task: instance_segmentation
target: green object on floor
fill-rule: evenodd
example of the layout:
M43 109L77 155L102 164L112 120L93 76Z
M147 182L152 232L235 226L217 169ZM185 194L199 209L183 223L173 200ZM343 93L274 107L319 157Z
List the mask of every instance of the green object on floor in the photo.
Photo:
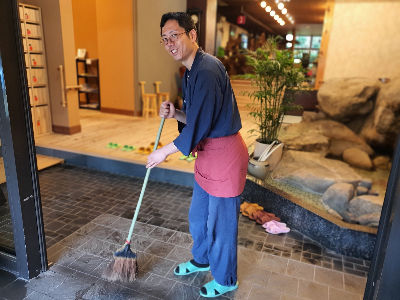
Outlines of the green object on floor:
M129 152L134 150L137 149L133 146L129 145L125 145L120 149L123 151Z
M115 149L119 148L121 146L117 143L109 142L107 145L108 148Z
M188 157L187 156L186 161L190 162L196 159L197 157L197 153L196 156L193 156L191 152Z
M186 160L188 157L189 156L183 155L178 158L181 160Z

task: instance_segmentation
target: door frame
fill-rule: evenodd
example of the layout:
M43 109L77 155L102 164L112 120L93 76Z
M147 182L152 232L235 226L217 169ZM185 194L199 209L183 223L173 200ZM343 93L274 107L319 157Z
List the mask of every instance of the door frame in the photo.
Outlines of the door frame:
M37 169L36 154L30 108L24 53L22 44L18 4L16 0L0 1L0 109L1 149L7 182L9 204L13 228L15 252L15 256L0 252L0 267L14 272L20 277L27 279L35 277L41 272L47 270L47 259L43 220Z
M399 254L400 246L400 155L400 134L397 140L397 146L393 155L392 166L390 173L380 219L375 246L367 281L364 296L364 300L381 299L398 299L400 292L400 258Z

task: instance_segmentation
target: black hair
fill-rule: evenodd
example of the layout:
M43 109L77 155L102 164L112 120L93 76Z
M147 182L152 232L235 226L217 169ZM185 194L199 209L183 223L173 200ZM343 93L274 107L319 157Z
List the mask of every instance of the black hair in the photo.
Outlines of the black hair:
M184 28L186 33L188 34L192 29L196 30L195 24L194 23L190 15L184 12L169 12L162 15L160 25L161 35L162 33L162 29L167 21L170 20L176 20L178 23L180 27Z

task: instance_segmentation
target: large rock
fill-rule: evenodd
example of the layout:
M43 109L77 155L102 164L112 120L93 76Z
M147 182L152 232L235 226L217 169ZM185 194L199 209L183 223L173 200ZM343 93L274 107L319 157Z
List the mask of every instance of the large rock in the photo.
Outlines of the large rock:
M353 198L354 194L354 185L347 183L337 183L332 185L326 190L322 196L322 200L325 205L334 210L343 217L348 207L349 200Z
M376 213L365 214L358 217L353 220L352 221L356 222L362 225L378 227L381 214L382 213L374 212Z
M378 195L380 196L366 195L362 195L354 198L350 200L347 212L348 212L350 219L354 220L359 218L364 215L375 214L380 214L384 200L384 196Z
M372 111L374 104L375 96L379 89L379 81L366 78L334 78L325 81L323 85L320 88L318 94L318 102L321 110L333 119L341 121L350 121L355 116L362 115L366 115Z
M319 152L324 156L330 154L337 157L341 157L344 150L354 147L358 148L366 152L370 155L374 153L373 149L361 138L345 125L332 120L319 120L311 122L304 122L287 125L280 131L279 139L285 144L287 149L292 150L315 152Z
M374 151L368 144L364 143L355 143L350 141L335 139L331 139L328 151L329 154L336 157L342 157L343 153L346 149L353 148L357 148L363 151L369 155L373 155Z
M322 131L320 127L315 125L315 122L302 122L285 126L280 132L279 136L279 140L285 144L285 148L289 150L293 150L315 152L319 152L324 156L328 152L329 142L329 138L323 135Z
M374 167L378 169L382 169L386 170L389 169L390 163L390 158L387 156L378 156L373 159L373 163Z
M281 161L270 175L275 180L299 187L304 190L315 193L322 194L333 184L342 182L354 184L355 186L363 179L354 170L345 163L337 160L327 159L317 153L297 151L285 151Z
M394 147L395 141L397 136L400 132L400 77L392 79L389 83L382 84L376 102L375 108L372 114L369 115L361 131L361 135L365 138L367 142L374 146L381 147Z
M347 148L343 153L343 160L353 166L359 168L368 170L372 168L373 166L372 162L368 154L365 152L357 148Z

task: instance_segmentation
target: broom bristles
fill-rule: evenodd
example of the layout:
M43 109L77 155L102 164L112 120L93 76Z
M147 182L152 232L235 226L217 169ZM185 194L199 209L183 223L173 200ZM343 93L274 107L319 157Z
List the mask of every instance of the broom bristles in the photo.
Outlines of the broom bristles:
M137 279L138 268L136 256L130 249L130 245L126 244L122 249L117 251L114 255L114 259L108 266L103 274L103 278L109 281L116 282L114 281L128 282L132 282Z

